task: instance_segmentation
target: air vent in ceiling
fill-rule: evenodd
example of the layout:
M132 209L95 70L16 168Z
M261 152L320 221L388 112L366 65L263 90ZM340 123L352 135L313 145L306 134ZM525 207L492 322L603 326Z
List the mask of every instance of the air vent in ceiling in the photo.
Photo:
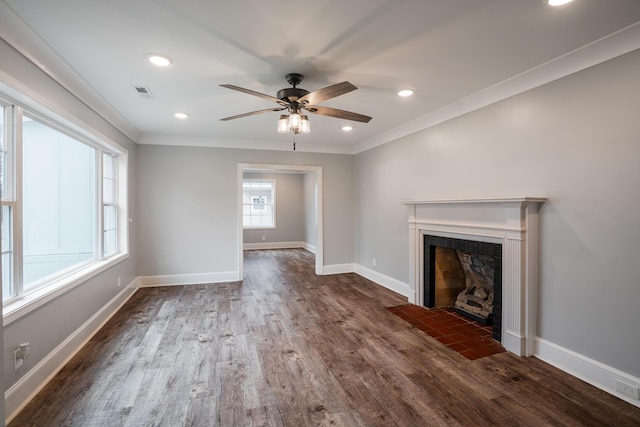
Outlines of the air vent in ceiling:
M134 88L139 95L141 97L147 99L154 99L154 97L149 88L145 86L134 86Z

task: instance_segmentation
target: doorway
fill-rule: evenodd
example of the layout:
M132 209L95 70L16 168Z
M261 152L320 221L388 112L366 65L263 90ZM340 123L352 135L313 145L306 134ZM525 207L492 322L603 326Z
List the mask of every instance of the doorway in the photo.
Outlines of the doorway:
M238 236L237 240L238 248L238 280L243 280L244 275L243 270L243 262L244 240L243 235L244 231L243 224L243 176L245 172L280 173L310 173L314 182L314 204L316 224L315 237L316 237L315 270L316 274L321 275L324 273L323 264L323 233L322 200L322 166L287 165L267 164L239 163L237 170L237 218Z

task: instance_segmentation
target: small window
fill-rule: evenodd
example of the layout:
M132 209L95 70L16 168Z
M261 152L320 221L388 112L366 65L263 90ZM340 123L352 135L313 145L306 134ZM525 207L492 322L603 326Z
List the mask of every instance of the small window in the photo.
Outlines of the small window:
M243 182L243 224L244 228L275 228L275 180L263 180L245 179Z

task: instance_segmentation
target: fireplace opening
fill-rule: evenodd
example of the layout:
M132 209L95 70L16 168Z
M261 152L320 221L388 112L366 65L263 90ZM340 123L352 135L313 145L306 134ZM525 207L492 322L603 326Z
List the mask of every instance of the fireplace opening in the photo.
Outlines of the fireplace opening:
M453 307L456 312L479 323L492 326L492 338L501 342L502 282L502 248L500 244L424 235L424 307Z

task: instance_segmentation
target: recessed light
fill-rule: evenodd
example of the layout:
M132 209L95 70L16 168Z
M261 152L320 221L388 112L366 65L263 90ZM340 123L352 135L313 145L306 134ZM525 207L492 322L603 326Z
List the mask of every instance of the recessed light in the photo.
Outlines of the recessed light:
M398 95L402 97L406 97L410 96L415 92L411 89L403 89L398 92Z
M179 113L175 113L174 116L179 119L185 119L189 117L189 114L185 113L177 112Z
M168 57L164 55L158 54L150 54L149 53L148 58L150 62L157 66L164 67L165 67L171 64L172 62L171 58Z
M548 0L547 3L551 6L561 6L571 2L572 0Z
M352 131L353 127L348 125L346 125L342 127L342 130L346 132L348 132Z

